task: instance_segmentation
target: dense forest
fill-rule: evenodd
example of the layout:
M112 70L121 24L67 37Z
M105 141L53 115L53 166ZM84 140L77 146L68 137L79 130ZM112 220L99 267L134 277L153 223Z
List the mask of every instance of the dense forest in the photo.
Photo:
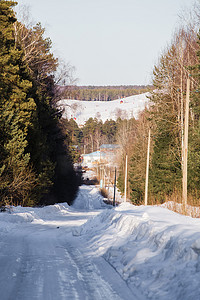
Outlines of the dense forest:
M96 118L89 118L85 123L83 127L79 127L74 119L69 120L65 119L62 120L63 128L65 128L65 133L67 137L68 135L69 146L71 150L73 156L77 163L80 153L89 153L98 150L101 144L112 144L117 142L117 136L120 129L123 123L126 122L119 118L118 117L117 121L111 120L106 120L104 123ZM74 146L78 146L78 152Z
M154 87L149 85L148 86L140 85L141 86L136 85L120 86L76 86L70 85L72 86L64 87L60 87L60 90L62 90L62 96L63 98L79 100L94 101L110 101L123 98L126 97L143 93L151 91Z
M31 26L27 26L17 20L13 9L16 3L12 1L0 1L0 206L7 205L43 205L66 201L70 204L73 200L76 194L78 188L76 175L73 168L73 161L66 143L66 138L60 122L61 114L55 107L55 99L58 98L55 77L56 72L59 66L59 61L55 58L51 52L51 40L44 37L45 30L40 23Z
M200 24L200 6L198 2L186 18L181 19L182 23L174 34L171 41L163 52L154 68L153 75L153 81L151 86L98 86L78 87L74 85L63 87L62 83L69 77L70 69L65 66L58 80L59 68L62 68L61 64L51 51L51 40L44 36L45 30L40 23L31 26L18 21L13 10L16 3L12 1L0 1L0 157L0 206L9 204L16 205L43 205L66 201L71 204L78 189L78 180L72 164L79 159L80 153L75 150L77 144L82 154L97 150L102 143L119 143L122 149L119 159L118 178L118 188L124 193L125 156L128 155L128 198L136 205L144 203L148 135L151 128L149 184L148 203L162 203L167 200L182 201L183 166L184 152L184 141L186 134L186 94L188 81L190 95L189 118L188 179L188 200L190 204L200 205L200 126L200 36L199 32ZM118 117L117 121L109 120L105 122L90 118L81 129L75 121L63 119L62 114L56 107L56 101L64 97L82 100L108 101L136 94L147 92L151 92L149 97L151 102L150 107L141 113L138 119L122 120Z
M128 156L128 175L129 179L128 190L128 196L134 204L144 204L146 165L149 128L151 131L149 185L149 204L154 203L162 203L168 200L172 200L176 202L182 202L183 174L185 155L188 155L187 164L187 179L188 203L200 206L200 96L199 92L200 78L200 37L199 33L200 23L200 6L198 1L191 12L184 13L184 18L181 19L182 24L175 32L171 41L163 52L154 68L153 75L153 84L155 88L151 93L150 99L152 104L149 110L142 112L134 127L130 123L121 136L121 140L125 141L123 148L124 151L121 158L121 167L119 177L119 186L122 192L124 191L124 177L125 159L126 153ZM186 91L189 95L189 143L187 153L184 149L185 137L187 136L186 125Z

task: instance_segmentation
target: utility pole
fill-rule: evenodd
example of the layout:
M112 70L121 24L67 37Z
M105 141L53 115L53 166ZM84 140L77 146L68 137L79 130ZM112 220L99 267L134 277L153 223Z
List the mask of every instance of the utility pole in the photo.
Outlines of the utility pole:
M105 164L104 166L104 170L103 168L104 172L104 188L106 188L106 177Z
M109 186L110 182L110 175L109 168L108 166L107 173L108 171L107 175L108 179L107 178L108 188L108 199L109 197L109 192L110 184Z
M126 153L126 157L125 170L125 182L124 197L124 202L128 201L127 200L127 170L128 166L127 165L128 157Z
M145 205L147 205L148 195L148 187L149 171L149 164L150 148L150 137L151 131L149 128L148 142L147 157L146 170L146 174L145 189Z
M114 191L113 202L113 206L115 206L115 202L116 188L116 168L115 166L115 171L114 184Z
M100 188L102 189L104 186L104 172L103 174L104 170L104 166L102 165L100 165Z
M185 115L185 122L184 139L184 143L183 162L183 177L182 181L183 185L183 204L184 210L186 213L187 199L187 167L188 149L188 137L189 119L189 103L190 85L190 80L188 77L187 82L186 98Z

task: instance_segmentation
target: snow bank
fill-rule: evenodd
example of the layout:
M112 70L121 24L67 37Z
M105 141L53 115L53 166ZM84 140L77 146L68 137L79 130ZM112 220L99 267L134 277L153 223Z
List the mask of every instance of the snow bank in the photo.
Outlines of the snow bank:
M161 206L169 209L179 213L184 214L185 207L184 209L182 203L178 203L173 201L168 201L160 205ZM190 216L194 218L200 218L200 207L196 206L187 205L186 208L186 215Z
M199 278L200 274L200 220L179 215L167 209L159 207L138 207L128 204L121 204L119 207L112 210L106 210L82 226L81 234L88 239L88 243L91 244L91 252L97 255L103 255L106 260L112 265L133 290L136 288L143 292L145 299L179 299L184 300L193 297L197 298L200 294Z
M65 215L69 213L70 208L68 204L67 203L63 203L61 204L57 204L39 208L22 207L20 206L16 207L12 207L10 211L8 212L4 212L0 213L0 225L1 231L8 232L6 231L12 230L15 226L17 224L30 223L34 222L38 223L42 223L45 221L43 220L55 219L56 215Z
M13 230L13 229L17 228L17 226L21 224L30 223L36 220L36 217L30 212L19 212L19 208L17 213L15 210L17 208L13 208L12 211L8 212L4 212L0 213L0 235L4 233L6 233ZM30 211L30 208L29 209Z

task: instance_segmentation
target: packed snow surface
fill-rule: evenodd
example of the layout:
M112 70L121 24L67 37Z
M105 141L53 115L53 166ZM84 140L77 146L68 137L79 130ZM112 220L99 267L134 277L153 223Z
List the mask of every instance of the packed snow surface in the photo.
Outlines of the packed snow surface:
M119 299L135 300L160 299L164 300L179 299L184 300L200 298L200 220L180 215L162 207L154 206L134 206L128 203L124 203L114 208L105 204L97 188L93 186L82 186L72 208L65 203L41 208L25 208L19 207L13 208L11 212L0 213L0 280L1 300L30 300L34 299L49 300L78 299L82 300Z
M119 116L123 119L129 119L133 117L137 118L139 113L148 105L149 101L150 100L146 97L150 94L144 93L145 94L135 95L121 99L110 101L92 101L70 100L60 100L57 105L63 109L63 117L68 119L72 118L76 121L78 125L83 125L90 118L96 118L104 122L111 119L116 120Z

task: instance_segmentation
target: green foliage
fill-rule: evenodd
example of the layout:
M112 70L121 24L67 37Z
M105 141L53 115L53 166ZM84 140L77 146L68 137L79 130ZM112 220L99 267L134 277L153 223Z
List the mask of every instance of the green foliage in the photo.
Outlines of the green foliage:
M125 175L125 157L122 157L121 159L121 163L118 174L117 181L117 186L121 193L124 194L124 190L125 186L124 187Z
M146 167L146 161L148 137L148 123L146 115L142 115L136 125L135 137L133 141L131 150L130 155L130 161L129 165L130 165L128 174L129 182L130 194L130 198L133 204L135 205L139 205L144 203L144 194Z
M181 159L178 152L178 146L176 142L176 138L173 133L174 133L173 129L171 124L165 121L158 123L158 128L154 138L155 139L154 150L152 156L152 162L150 172L150 179L149 177L150 185L150 190L153 195L157 199L162 202L164 198L162 196L167 195L173 194L174 190L181 189L182 172L181 169Z
M189 143L188 162L188 189L190 193L194 196L198 198L200 198L200 123L198 120L198 122L193 130L190 130L189 137Z
M151 156L151 164L149 180L149 189L153 198L161 202L165 201L165 195L170 196L175 191L181 192L182 184L182 136L183 130L181 118L181 113L183 116L183 110L181 104L183 97L178 91L177 86L179 86L181 74L179 72L178 66L176 66L177 62L174 58L177 55L175 46L173 44L160 59L159 63L154 70L154 84L156 88L155 92L152 93L151 100L154 104L154 109L151 117L155 125L153 133L154 141L154 147Z
M27 29L23 24L16 22L15 16L12 7L16 4L12 1L0 1L0 102L0 192L1 204L28 205L35 205L52 204L56 202L66 201L70 204L72 202L77 190L77 185L76 178L70 154L64 143L65 137L59 122L60 114L54 107L55 86L54 77L54 73L57 67L57 61L50 52L51 46L51 40L43 37L44 30L39 23L31 29ZM65 162L66 169L63 171L61 159Z
M19 203L22 196L25 197L25 191L28 198L33 184L33 175L27 175L27 169L29 168L30 154L26 152L28 129L32 126L33 114L36 108L35 102L30 96L30 91L32 84L28 77L26 66L23 62L23 53L20 49L16 48L13 31L14 33L13 23L16 21L12 9L14 2L10 1L0 1L0 17L1 21L0 30L0 42L1 46L0 55L0 92L1 96L0 101L0 124L1 128L0 155L1 153L0 162L1 175L0 178L0 194L3 202ZM20 177L22 182L19 182Z
M191 112L190 121L189 136L188 159L188 190L191 195L196 198L200 199L200 92L199 94L200 86L200 76L199 72L200 66L200 52L199 48L200 44L200 35L198 35L198 52L197 50L198 63L191 67L191 72L194 77L197 84L191 92L190 99L190 108Z
M74 163L75 163L79 162L80 158L80 152L82 141L83 135L82 131L78 126L76 122L72 119L68 120L66 119L62 119L61 121L63 133L65 137L65 144L66 148L68 148L70 155Z
M144 197L145 177L145 160L143 156L143 153L139 152L137 154L135 153L131 158L130 165L131 163L129 174L129 178L130 192L130 196L131 202L135 205L139 205L144 203Z
M112 120L106 120L103 125L102 128L103 136L104 134L107 138L107 142L108 144L112 144L116 142L117 126L117 125L116 121Z

